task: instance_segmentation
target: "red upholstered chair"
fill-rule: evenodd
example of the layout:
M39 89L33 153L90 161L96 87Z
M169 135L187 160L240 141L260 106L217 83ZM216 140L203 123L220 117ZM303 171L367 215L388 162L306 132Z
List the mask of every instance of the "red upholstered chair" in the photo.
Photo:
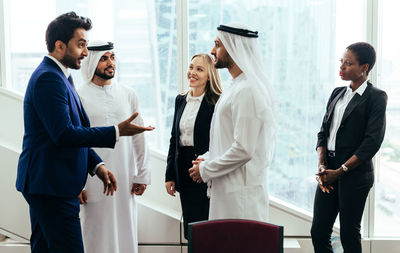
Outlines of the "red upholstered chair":
M189 253L262 253L283 253L283 227L267 223L252 220L234 219L224 219L222 220L200 221L202 222L189 223L188 246Z

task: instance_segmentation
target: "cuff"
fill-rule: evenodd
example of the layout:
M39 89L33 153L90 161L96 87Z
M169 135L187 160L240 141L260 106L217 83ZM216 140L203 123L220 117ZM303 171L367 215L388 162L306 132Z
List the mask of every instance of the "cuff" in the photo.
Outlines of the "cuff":
M119 129L117 125L114 125L115 129L115 131L116 139L115 137L116 141L114 142L118 142L120 136L119 131Z
M205 164L206 162L204 161L200 163L199 168L199 172L201 177L203 181L204 182L208 182L210 179L206 174L204 170Z
M134 176L133 181L135 183L139 184L143 184L150 185L151 183L151 181L149 175L144 175L146 176Z
M106 164L104 162L100 162L100 163L96 165L94 169L92 171L92 175L95 175L97 171L100 166Z

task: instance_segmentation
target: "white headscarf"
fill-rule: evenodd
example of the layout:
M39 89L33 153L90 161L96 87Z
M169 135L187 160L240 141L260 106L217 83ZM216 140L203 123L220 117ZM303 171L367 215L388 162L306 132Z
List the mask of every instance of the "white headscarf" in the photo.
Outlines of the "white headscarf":
M90 83L93 77L99 61L102 56L107 52L111 52L112 49L102 50L104 51L98 51L90 50L89 48L92 47L97 47L106 46L110 44L111 43L107 42L96 40L98 41L89 42L88 47L88 56L87 57L83 59L81 66L81 72L84 84L85 83L86 84Z
M256 113L257 117L264 122L264 128L266 135L268 145L267 152L267 159L271 162L275 146L275 136L276 132L275 111L276 101L271 84L270 83L266 74L266 70L262 61L260 48L259 48L257 32L251 32L253 31L244 25L230 24L227 27L242 29L257 37L248 37L247 37L229 32L218 30L216 35L219 37L227 51L233 60L244 73L253 92L256 106L257 104Z

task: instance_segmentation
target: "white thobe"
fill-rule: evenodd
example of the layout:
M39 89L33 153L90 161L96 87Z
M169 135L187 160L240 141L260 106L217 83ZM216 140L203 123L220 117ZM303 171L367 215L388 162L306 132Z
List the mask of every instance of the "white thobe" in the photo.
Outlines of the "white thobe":
M264 122L256 117L256 109L257 105L253 99L255 90L250 88L250 84L243 73L231 81L231 86L223 92L216 105L210 128L210 141L209 152L204 155L205 161L200 164L200 174L204 182L211 182L210 197L210 208L209 219L221 219L234 218L258 220L266 222L268 218L268 207L269 201L267 187L267 174L268 164L266 151L267 143L264 127Z
M89 177L85 187L88 198L88 203L83 205L80 212L85 253L115 253L138 252L137 241L137 210L135 200L136 196L130 194L133 183L150 184L150 172L147 165L147 151L144 134L139 134L132 137L120 137L114 149L102 148L95 148L96 153L103 159L107 168L113 172L117 180L118 188L112 197L103 194L103 183L95 177ZM138 98L132 89L115 83L101 87L90 83L82 85L78 92L85 110L93 127L99 126L114 125L126 119L138 110ZM140 115L133 121L137 124L143 125L143 121Z

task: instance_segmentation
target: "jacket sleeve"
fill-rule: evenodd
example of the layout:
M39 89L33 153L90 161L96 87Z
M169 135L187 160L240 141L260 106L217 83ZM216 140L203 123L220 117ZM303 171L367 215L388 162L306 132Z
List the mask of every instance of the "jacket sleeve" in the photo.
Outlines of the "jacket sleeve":
M250 89L243 89L233 95L232 101L236 101L231 106L233 127L234 131L234 141L224 154L217 158L200 163L200 174L204 182L208 182L212 179L226 175L240 168L253 158L257 147L259 135L262 129L263 123L256 115L256 105L254 102L253 95Z
M69 102L68 89L65 83L57 74L50 72L46 72L39 77L33 91L32 103L41 122L54 144L61 147L105 147L114 148L116 138L114 126L106 127L97 127L93 128L81 126L77 126L72 124L70 115L72 114Z
M318 148L320 146L326 146L327 144L327 139L329 135L329 130L330 125L327 124L328 120L329 112L328 114L329 107L331 103L337 94L340 89L341 88L335 88L332 93L329 99L326 107L326 111L324 116L323 119L320 130L317 135L318 139L317 138L317 143L316 148Z
M383 141L385 133L386 123L386 117L385 117L387 102L387 94L383 91L379 90L375 97L370 99L369 113L364 138L360 145L355 152L355 154L360 160L365 161L371 160L376 153L379 149Z
M174 113L173 122L171 133L169 148L167 159L167 165L165 177L165 182L170 181L176 181L175 165L176 147L177 143L176 142L176 134L177 134L175 130L176 128L176 123L177 113L179 106L181 102L181 97L179 94L176 98L175 103L175 109Z
M87 171L91 176L94 176L95 174L94 175L93 171L98 164L102 162L102 160L92 148L89 148L88 152L88 156Z

